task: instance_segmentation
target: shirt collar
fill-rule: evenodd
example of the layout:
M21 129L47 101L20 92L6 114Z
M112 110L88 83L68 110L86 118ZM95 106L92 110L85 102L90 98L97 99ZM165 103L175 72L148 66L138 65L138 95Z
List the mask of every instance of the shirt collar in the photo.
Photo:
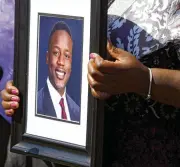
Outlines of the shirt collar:
M53 93L53 97L51 98L58 99L64 98L65 100L66 91L66 87L63 95L62 97L59 93L54 87L51 83L49 79L49 76L47 79L47 83L49 90L51 93L52 95Z

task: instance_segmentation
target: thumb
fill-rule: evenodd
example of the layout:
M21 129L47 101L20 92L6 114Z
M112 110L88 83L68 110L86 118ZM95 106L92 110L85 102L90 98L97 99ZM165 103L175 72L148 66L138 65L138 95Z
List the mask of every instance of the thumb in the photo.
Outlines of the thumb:
M19 94L19 90L15 87L12 80L11 80L9 81L8 81L5 88L8 93L13 94L14 94L18 95Z
M9 80L8 82L7 80L6 86L7 88L13 86L13 80Z
M112 45L112 43L108 41L107 44L107 50L110 58L112 59L113 58L115 60L120 60L120 58L125 54L123 54L125 51L119 48L116 48L116 47Z

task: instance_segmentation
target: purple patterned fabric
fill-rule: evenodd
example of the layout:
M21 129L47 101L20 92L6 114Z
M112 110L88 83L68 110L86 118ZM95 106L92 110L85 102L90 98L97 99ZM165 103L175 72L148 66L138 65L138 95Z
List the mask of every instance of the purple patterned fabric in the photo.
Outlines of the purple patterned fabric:
M3 71L3 76L0 82L0 91L4 88L7 81L12 79L13 77L13 67L14 49L14 0L0 0L0 66L2 67ZM1 105L0 106L0 115L1 115L9 122L11 122L11 118L5 116L4 111Z

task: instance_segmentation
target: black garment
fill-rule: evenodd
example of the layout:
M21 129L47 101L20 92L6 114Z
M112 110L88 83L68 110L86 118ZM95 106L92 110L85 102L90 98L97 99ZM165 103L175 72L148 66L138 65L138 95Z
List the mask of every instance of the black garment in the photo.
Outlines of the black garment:
M106 101L105 113L104 156L104 163L103 167L173 167L179 167L180 165L180 109L176 108L172 106L159 103L152 100L147 101L142 97L135 94L125 94L123 95L115 96L110 99ZM180 54L178 50L180 47L180 41L172 41L164 47L142 58L141 61L146 65L150 67L173 69L180 69L180 62L179 58ZM159 63L157 67L154 63L154 59L158 60ZM152 111L152 105L156 109Z
M10 133L10 125L1 115L0 118L0 167L3 167L7 156L7 149L8 141Z

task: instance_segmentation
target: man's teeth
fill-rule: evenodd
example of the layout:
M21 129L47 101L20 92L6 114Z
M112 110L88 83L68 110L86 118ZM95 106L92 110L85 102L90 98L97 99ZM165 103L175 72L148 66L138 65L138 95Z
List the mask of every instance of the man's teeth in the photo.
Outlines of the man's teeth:
M60 72L56 71L57 75L62 76L64 76L65 73L64 72Z

